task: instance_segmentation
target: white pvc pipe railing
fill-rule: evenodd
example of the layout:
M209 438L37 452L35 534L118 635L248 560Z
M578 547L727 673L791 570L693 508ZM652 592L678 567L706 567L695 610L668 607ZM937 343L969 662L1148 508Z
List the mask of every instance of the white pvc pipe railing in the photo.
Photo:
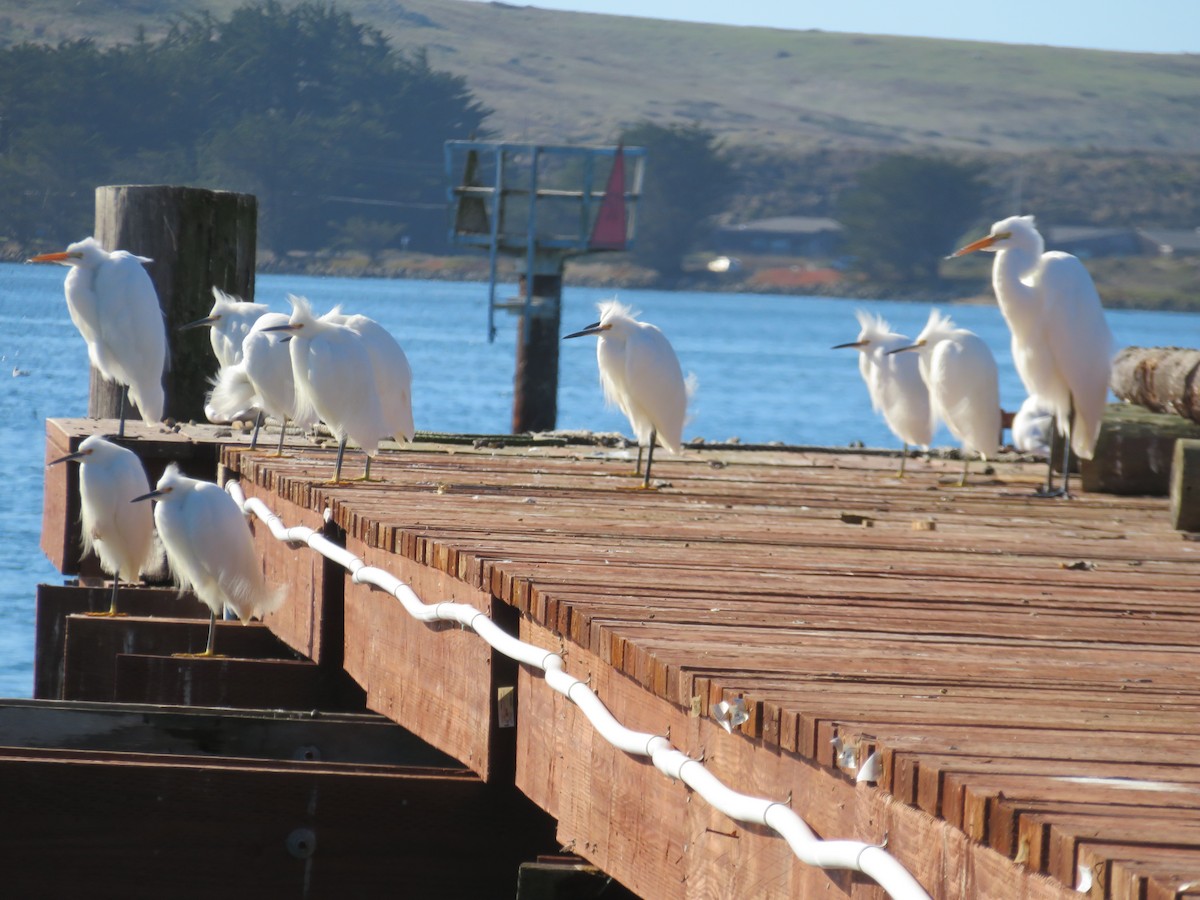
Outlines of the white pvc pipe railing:
M306 526L287 527L259 498L246 498L237 481L229 481L226 488L246 514L253 513L268 526L277 540L307 546L350 571L354 583L371 585L394 596L414 618L421 622L452 621L469 628L498 652L543 672L547 685L573 702L608 743L630 755L648 757L656 768L669 778L681 781L730 819L767 826L782 836L800 861L816 867L846 869L863 873L873 879L895 900L931 900L925 890L896 859L879 846L850 840L822 840L785 804L736 792L720 781L699 761L672 747L666 737L628 729L615 719L597 695L586 684L565 671L562 656L522 641L503 631L483 613L466 604L451 602L425 604L406 583L384 570L370 565Z

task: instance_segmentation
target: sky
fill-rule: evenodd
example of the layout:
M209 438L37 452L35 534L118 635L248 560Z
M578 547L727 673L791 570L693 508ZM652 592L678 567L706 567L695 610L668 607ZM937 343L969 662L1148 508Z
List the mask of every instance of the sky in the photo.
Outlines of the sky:
M541 8L736 25L766 26L786 29L912 36L1123 51L1166 53L1200 53L1200 0L946 0L765 0L533 0L506 0L513 5L529 5Z

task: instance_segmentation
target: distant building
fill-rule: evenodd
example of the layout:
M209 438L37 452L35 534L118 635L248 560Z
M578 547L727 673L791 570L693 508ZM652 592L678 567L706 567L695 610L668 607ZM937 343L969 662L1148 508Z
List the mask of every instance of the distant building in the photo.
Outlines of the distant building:
M1166 229L1144 228L1136 231L1143 244L1143 251L1155 255L1169 255L1192 256L1200 255L1200 229Z
M714 251L725 254L746 254L822 258L835 256L840 253L843 240L843 226L831 218L794 216L762 219L718 228L714 234Z
M1071 253L1082 258L1124 256L1165 255L1200 255L1200 229L1172 229L1080 226L1050 226L1043 231L1047 250L1058 250Z
M1056 225L1043 230L1046 249L1063 251L1082 258L1116 256L1141 255L1145 252L1143 242L1134 228Z

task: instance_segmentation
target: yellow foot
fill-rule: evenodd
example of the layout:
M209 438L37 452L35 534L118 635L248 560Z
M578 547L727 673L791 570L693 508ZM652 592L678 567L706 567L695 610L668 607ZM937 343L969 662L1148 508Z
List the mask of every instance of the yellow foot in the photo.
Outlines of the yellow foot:
M90 612L85 613L86 616L93 617L125 617L129 614L112 610L106 610L108 611Z
M665 484L653 484L649 485L641 484L634 486L619 486L616 490L629 491L645 491L656 492L660 490L660 487L669 486Z
M226 658L224 654L218 654L213 651L204 651L199 653L181 652L172 654L172 658L192 658L196 659L203 658Z

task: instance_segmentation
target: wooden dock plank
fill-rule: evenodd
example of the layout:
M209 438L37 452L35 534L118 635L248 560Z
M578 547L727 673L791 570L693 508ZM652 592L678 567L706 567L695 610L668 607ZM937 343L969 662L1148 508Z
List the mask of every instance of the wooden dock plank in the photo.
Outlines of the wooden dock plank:
M368 485L321 485L333 465L330 452L305 448L286 461L244 457L231 461L245 478L315 514L324 512L395 572L442 574L427 603L468 588L520 611L522 631L566 650L570 671L614 690L635 718L650 710L673 723L672 740L692 754L736 746L747 762L726 773L757 783L768 770L794 787L800 771L830 779L821 801L841 804L849 818L817 819L830 835L875 839L866 810L885 797L891 819L927 836L923 845L888 843L941 896L1060 896L1074 889L1074 860L1097 843L1079 825L1133 806L1148 835L1195 822L1193 752L1200 747L1200 697L1190 664L1200 632L1200 608L1195 602L1200 546L1171 530L1163 499L1085 494L1068 503L1033 498L1037 468L1001 461L962 490L948 484L959 464L942 458L919 463L898 483L891 457L815 450L690 450L655 467L669 487L657 492L628 491L627 462L610 451L575 447L470 451L419 446L382 454L372 469L383 481ZM791 889L871 896L862 885L798 873L767 850L754 863L704 844L735 870L723 877L681 852L700 820L669 823L666 835L645 834L645 805L679 801L638 766L594 743L569 706L522 678L518 702L518 783L544 808L559 817L560 837L576 839L575 851L650 895L674 896L686 882L716 896L754 889L773 896L768 869ZM885 763L880 789L856 788L829 743L833 735L864 752L879 749ZM751 717L737 734L699 738L716 700L743 698ZM438 730L433 703L384 710ZM364 621L345 645L361 670L372 646ZM1138 772L1174 788L1149 798L1123 784ZM1145 894L1169 884L1147 871L1121 878ZM1121 859L1140 860L1135 834L1124 857L1105 857L1106 878L1115 885ZM986 880L963 894L961 872ZM632 778L635 789L611 793L617 778ZM465 704L487 702L452 688ZM702 829L731 830L706 818ZM425 666L441 664L425 650Z

